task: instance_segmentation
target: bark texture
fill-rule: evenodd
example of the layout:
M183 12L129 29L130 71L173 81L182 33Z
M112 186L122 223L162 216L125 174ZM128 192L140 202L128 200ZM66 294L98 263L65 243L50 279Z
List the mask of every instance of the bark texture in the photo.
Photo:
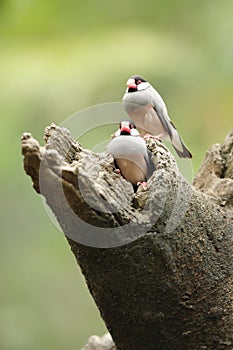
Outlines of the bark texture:
M24 157L24 167L27 174L31 176L35 190L44 196L48 204L56 216L86 279L87 284L118 350L192 350L233 349L233 154L233 130L226 138L222 145L215 145L210 148L192 186L186 182L180 173L173 157L163 144L152 139L147 139L147 145L151 153L156 170L148 182L148 190L139 189L135 194L131 185L116 173L112 157L106 154L96 154L83 148L69 137L69 132L52 124L45 132L46 145L42 147L26 132L22 137L22 150ZM91 347L87 345L86 349L113 349L113 343L106 347Z

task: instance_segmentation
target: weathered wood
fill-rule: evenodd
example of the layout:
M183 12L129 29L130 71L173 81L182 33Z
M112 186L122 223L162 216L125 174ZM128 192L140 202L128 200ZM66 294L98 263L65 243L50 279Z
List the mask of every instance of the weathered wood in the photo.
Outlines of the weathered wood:
M22 148L25 172L31 176L35 190L43 195L56 216L86 279L89 289L114 340L118 350L155 350L233 349L233 343L233 189L233 130L221 145L214 145L209 151L194 181L194 186L189 185L181 175L173 157L163 144L152 139L147 139L147 145L151 153L156 170L148 182L148 190L134 193L131 184L115 173L113 159L109 154L100 155L84 149L70 138L68 131L53 124L46 131L46 145L42 148L28 133L22 136Z

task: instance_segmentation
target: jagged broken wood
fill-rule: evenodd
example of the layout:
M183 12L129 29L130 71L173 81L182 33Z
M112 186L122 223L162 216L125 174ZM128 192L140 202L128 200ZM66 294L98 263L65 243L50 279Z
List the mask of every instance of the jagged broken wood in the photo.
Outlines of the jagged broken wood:
M45 138L46 144L43 148L26 132L22 138L22 150L24 157L24 167L27 174L31 176L35 190L43 195L56 216L86 279L87 284L118 350L147 349L180 350L209 349L233 349L233 154L233 130L226 138L222 145L214 145L209 151L194 181L194 186L189 185L181 175L173 157L163 144L153 139L147 139L147 145L151 153L156 170L148 182L148 191L140 190L135 194L131 185L114 171L114 165L112 157L106 154L96 154L83 148L71 138L67 130L53 124L46 129Z

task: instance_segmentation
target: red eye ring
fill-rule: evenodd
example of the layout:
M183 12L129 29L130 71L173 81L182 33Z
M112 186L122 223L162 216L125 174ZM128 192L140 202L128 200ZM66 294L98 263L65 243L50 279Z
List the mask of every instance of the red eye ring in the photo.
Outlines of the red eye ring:
M136 85L139 85L142 81L141 80L137 80Z

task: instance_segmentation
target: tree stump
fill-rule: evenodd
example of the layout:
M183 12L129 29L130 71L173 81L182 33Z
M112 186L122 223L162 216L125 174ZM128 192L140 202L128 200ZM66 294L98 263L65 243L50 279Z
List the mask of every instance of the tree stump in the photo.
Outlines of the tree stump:
M85 277L89 290L92 295L118 350L192 350L233 349L233 151L233 129L221 145L217 144L210 148L192 186L182 176L172 155L161 142L148 138L146 142L156 169L148 182L148 191L139 188L135 194L132 185L115 172L113 158L106 154L96 154L83 148L71 138L67 130L52 124L45 132L45 146L41 148L37 141L27 132L22 135L22 152L24 156L24 169L32 179L34 189L43 196L55 215L68 241ZM115 348L110 340L108 347L86 347L83 349L111 349Z

